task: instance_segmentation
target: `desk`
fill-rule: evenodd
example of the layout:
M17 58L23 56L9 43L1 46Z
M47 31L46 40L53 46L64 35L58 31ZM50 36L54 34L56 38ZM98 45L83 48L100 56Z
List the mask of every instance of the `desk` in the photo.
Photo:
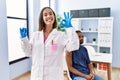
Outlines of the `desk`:
M111 80L111 68L112 58L112 54L98 53L94 53L96 54L89 54L89 55L91 62L96 63L103 63L107 64L107 74L108 80Z

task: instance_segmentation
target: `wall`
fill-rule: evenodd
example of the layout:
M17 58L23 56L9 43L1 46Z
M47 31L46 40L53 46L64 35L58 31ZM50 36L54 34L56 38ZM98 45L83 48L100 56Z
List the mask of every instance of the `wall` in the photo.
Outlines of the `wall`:
M9 80L9 70L8 55L8 50L7 35L7 25L6 10L6 1L4 0L0 0L0 80Z
M10 65L10 70L9 68L10 72L9 70L10 74L10 78L11 80L21 75L26 72L30 71L31 67L31 59L29 58L27 59L26 59L16 63Z
M17 77L18 76L30 70L31 68L31 58L26 59L16 63L9 65L8 58L8 45L7 41L8 43L7 36L7 23L6 8L6 3L5 1L7 0L0 0L0 37L1 35L0 42L0 80L10 80ZM29 32L30 32L29 34L31 38L31 36L32 32L37 30L38 24L38 20L40 9L40 0L28 0L29 2L28 1L29 5L28 3L29 7Z
M30 34L29 34L31 37L32 32L36 31L38 28L38 22L40 10L40 0L29 0L29 27L30 29L29 30Z
M37 30L38 24L38 20L40 5L39 7L40 1L38 0L28 0L29 2L28 1L29 5L28 3L29 7L29 10L28 8L29 12L29 32L30 38L32 33L32 32ZM12 79L30 70L31 68L31 58L29 58L24 60L23 60L14 64L10 65L10 79Z
M81 9L85 9L98 8L111 7L111 16L115 17L114 18L114 22L113 35L113 61L112 66L115 67L119 67L120 69L120 62L119 64L120 58L119 59L120 55L120 44L119 40L120 42L120 37L117 35L120 34L120 26L119 28L120 22L120 10L119 6L120 0L58 0L58 8L57 6L58 10L57 8L59 14L62 15L63 15L64 10L65 12L69 12L71 10Z

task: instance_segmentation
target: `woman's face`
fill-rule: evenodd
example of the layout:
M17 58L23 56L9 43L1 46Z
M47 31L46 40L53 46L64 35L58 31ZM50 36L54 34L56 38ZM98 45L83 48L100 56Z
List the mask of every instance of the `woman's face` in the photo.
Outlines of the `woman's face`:
M49 25L53 25L53 24L55 20L54 18L55 18L53 13L51 9L47 8L43 11L43 20L45 24L49 26Z

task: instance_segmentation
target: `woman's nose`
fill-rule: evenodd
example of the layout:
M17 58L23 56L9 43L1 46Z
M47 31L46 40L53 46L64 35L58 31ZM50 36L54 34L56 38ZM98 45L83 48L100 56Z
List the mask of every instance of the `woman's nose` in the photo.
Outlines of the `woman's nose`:
M50 15L46 16L49 17L50 17Z

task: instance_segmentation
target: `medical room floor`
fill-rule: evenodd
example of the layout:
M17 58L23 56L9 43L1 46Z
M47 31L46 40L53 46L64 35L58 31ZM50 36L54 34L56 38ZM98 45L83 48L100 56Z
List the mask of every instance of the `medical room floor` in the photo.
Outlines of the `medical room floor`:
M112 79L110 80L120 80L120 68L112 68ZM26 73L12 80L30 80L30 71ZM95 69L95 73L101 76L106 80L107 80L107 72L106 71L102 71L98 70ZM66 78L66 74L65 77L65 79L63 80L70 80Z

